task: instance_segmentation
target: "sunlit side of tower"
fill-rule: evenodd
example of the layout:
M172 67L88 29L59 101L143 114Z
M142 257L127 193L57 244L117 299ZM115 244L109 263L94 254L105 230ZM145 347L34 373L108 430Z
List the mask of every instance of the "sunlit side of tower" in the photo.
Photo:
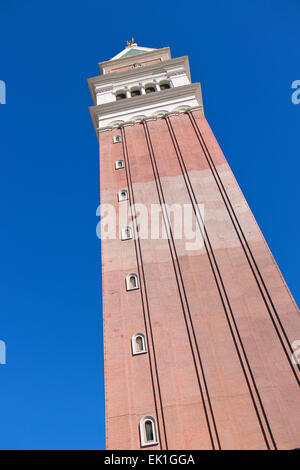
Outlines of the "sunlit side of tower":
M137 46L132 39L124 50L110 60L99 64L101 75L88 80L94 104L90 110L100 147L100 202L115 207L116 215L124 204L141 204L151 212L151 205L165 206L175 204L191 206L203 244L197 249L187 249L186 240L174 237L174 219L162 209L162 222L171 237L157 239L141 237L137 214L132 207L130 222L123 226L117 225L117 237L101 241L102 258L106 428L107 449L292 449L300 446L299 368L293 346L300 338L299 311L246 201L220 148L204 116L200 85L191 81L188 56L171 59L170 48L152 49ZM198 209L198 203L204 206L204 216Z

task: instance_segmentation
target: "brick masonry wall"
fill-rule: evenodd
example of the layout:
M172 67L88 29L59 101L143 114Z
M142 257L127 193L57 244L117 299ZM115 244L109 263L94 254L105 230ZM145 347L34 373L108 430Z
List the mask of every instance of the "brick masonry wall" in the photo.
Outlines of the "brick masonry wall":
M107 449L140 449L138 423L143 415L152 415L158 420L159 444L152 448L173 449L291 449L300 446L299 370L291 363L291 343L300 337L299 312L251 212L202 112L170 116L100 133L100 175L101 203L112 203L118 212L117 192L128 187L131 202L142 203L148 207L153 203L204 204L205 229L204 234L205 245L199 249L187 252L184 239L165 240L138 239L137 232L133 241L107 240L102 241L103 305ZM148 353L132 357L131 336L140 331L147 336ZM126 293L125 278L129 272L139 273L140 289ZM114 165L117 159L125 159L126 168L116 171ZM123 143L113 144L113 136L122 133ZM170 223L174 230L174 222L171 218Z

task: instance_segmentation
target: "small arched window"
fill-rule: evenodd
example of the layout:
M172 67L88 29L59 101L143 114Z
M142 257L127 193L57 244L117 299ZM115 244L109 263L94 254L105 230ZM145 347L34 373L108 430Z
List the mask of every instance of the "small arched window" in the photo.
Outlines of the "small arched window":
M155 445L159 443L158 442L156 424L155 418L151 416L144 416L140 421L140 435L141 445L142 447L147 446Z
M117 100L127 99L126 98L126 93L122 92L118 93L117 92L116 99Z
M118 192L118 201L120 202L128 199L128 193L127 189L122 189L122 190Z
M141 91L139 89L135 89L131 91L131 97L138 96L142 95L141 94Z
M145 90L146 94L148 94L156 91L154 86L153 85L150 85L146 86Z
M147 352L146 341L144 334L140 333L138 333L132 336L132 351L133 355L137 355L139 354L146 353Z
M132 228L129 226L122 228L121 232L121 236L122 240L127 240L132 238Z
M117 135L113 137L113 143L118 143L122 142L122 138L121 135Z
M138 275L133 273L126 275L126 287L127 291L132 290L138 289L139 287Z
M125 165L124 160L119 160L115 162L115 167L116 171L117 169L121 169L125 167Z
M169 83L165 82L160 84L160 89L162 90L169 89L171 88Z

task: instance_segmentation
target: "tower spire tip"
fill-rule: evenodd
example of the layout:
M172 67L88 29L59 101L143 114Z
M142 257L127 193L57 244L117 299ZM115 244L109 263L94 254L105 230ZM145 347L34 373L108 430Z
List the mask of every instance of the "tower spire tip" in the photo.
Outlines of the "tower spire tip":
M134 37L132 37L130 41L126 41L127 47L137 46L137 43L134 42Z

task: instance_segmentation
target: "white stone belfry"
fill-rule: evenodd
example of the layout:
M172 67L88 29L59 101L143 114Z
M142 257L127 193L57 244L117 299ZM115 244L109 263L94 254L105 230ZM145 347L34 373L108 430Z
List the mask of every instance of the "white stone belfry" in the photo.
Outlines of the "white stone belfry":
M89 88L95 105L89 108L96 132L139 121L143 119L160 117L164 114L182 112L188 109L202 108L202 100L200 84L191 82L189 63L187 56L172 59L169 47L157 49L142 47L134 43L132 39L125 49L109 60L99 64L101 75L88 79Z

